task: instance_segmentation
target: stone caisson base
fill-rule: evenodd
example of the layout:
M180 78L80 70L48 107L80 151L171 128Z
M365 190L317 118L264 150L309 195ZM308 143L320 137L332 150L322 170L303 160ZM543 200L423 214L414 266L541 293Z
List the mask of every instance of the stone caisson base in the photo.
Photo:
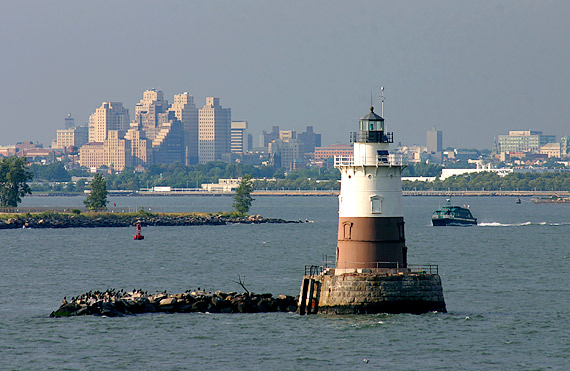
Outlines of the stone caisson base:
M339 275L329 274L304 276L298 307L298 314L363 314L386 313L407 313L418 314L436 311L441 312L447 312L443 294L441 279L438 274L403 274L348 273Z

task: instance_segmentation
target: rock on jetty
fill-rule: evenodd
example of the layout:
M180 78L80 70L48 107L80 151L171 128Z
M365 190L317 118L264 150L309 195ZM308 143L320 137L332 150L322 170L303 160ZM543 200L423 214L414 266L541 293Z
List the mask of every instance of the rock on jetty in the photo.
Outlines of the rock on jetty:
M87 315L98 315L112 317L145 313L165 312L170 313L205 312L214 313L250 313L273 312L295 312L297 308L297 298L285 295L280 295L274 298L271 294L263 294L227 292L217 291L213 293L206 292L199 289L179 294L169 294L165 291L160 293L150 294L141 290L135 290L128 292L111 289L104 292L97 291L89 292L73 298L69 302L64 298L60 307L49 315L52 317L61 317Z
M70 214L62 213L43 213L39 214L19 214L18 216L0 220L0 229L31 228L88 228L111 227L129 227L138 224L142 226L182 226L205 225L248 224L275 223L300 223L300 221L288 221L280 219L264 218L260 215L242 216L234 216L211 214L169 214L131 213L132 214L110 213Z

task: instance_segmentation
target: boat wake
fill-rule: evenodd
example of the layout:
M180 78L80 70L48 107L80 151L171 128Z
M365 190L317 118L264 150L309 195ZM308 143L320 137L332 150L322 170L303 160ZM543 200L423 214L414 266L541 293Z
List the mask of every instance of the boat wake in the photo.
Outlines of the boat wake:
M554 222L534 222L526 221L528 222L516 223L502 223L496 222L478 223L479 228L480 227L521 227L534 225L549 226L561 226L570 225L570 222L564 222L560 223Z

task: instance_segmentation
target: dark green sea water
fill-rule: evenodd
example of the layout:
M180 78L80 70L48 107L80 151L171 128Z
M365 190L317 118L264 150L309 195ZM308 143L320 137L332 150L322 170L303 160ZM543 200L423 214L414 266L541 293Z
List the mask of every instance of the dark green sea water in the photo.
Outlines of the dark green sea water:
M446 200L426 197L404 197L407 244L410 264L439 264L448 314L340 316L298 316L294 314L152 314L118 318L88 317L51 319L47 316L58 307L63 296L71 297L91 290L119 289L180 292L199 287L209 290L242 291L235 282L240 274L251 291L298 295L305 264L319 264L325 254L334 257L337 227L337 199L333 197L258 197L251 212L270 217L313 221L301 224L243 225L190 227L144 227L144 241L133 241L134 228L34 230L0 230L0 369L142 369L146 370L241 369L315 369L472 370L570 370L570 205L535 205L526 200L516 206L514 198L456 198L455 203L468 204L481 225L474 227L430 227L430 214ZM160 211L210 211L231 210L231 197L121 197L110 199L120 207L145 207ZM82 198L45 198L27 197L22 206L81 206Z

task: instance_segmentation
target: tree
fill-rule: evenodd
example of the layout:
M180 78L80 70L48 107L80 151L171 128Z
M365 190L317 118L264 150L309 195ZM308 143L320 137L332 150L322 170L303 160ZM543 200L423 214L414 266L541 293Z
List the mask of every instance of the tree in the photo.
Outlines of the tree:
M241 214L246 214L249 210L254 199L252 198L251 193L253 192L254 188L251 175L246 174L242 178L236 190L234 197L234 201L233 206L234 210Z
M101 174L96 174L91 184L91 192L88 196L84 203L88 209L96 211L105 210L108 202L107 198L107 194L106 181Z
M15 156L11 156L3 159L0 162L0 206L5 207L17 207L22 200L21 198L28 194L31 194L31 188L26 182L33 179L33 175L27 168L26 159Z
M67 171L64 164L61 162L57 162L46 165L33 164L30 166L30 170L34 175L35 179L45 180L55 182L66 182L71 180L71 175Z

